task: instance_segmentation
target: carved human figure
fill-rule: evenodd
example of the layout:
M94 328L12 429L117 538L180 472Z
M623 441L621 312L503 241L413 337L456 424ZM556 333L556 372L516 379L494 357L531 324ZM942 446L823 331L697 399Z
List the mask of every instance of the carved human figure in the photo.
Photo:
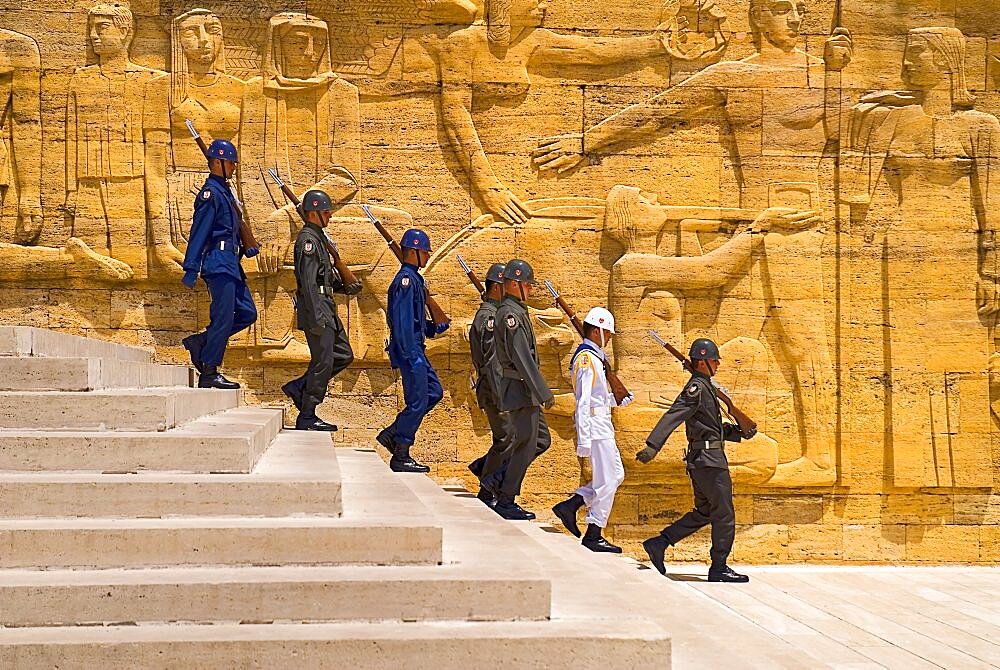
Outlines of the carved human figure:
M12 239L17 243L30 244L36 240L42 228L42 213L40 201L41 141L40 106L40 58L37 44L30 37L7 30L0 30L0 106L3 110L0 145L0 221L3 233L0 239Z
M207 175L206 160L184 124L192 119L198 131L209 139L220 138L237 141L245 82L227 73L222 22L213 12L203 9L194 9L176 17L171 24L172 72L152 79L147 85L144 98L145 174L150 226L156 240L155 253L160 263L170 270L180 272L183 254L177 249L185 247L185 238L193 213L193 194L199 190Z
M256 284L264 306L256 331L256 346L265 348L265 355L308 360L308 348L296 338L292 297L296 287L289 254L290 243L302 225L299 215L286 201L279 188L265 177L263 168L276 168L285 182L298 194L314 188L328 192L336 206L329 233L341 246L341 253L366 285L366 294L351 300L369 303L371 294L383 296L398 266L394 259L383 261L385 246L358 206L350 202L359 189L357 178L361 174L360 107L358 88L331 71L329 32L326 22L302 13L280 13L270 20L261 77L249 80L243 102L239 136L244 169L240 179L246 207L255 220L255 231L263 245L257 264L264 276ZM357 320L349 325L352 336L367 327L374 331L365 339L381 343L385 327L380 304L367 304L358 308ZM377 207L371 208L390 230L401 232L409 227L411 216L399 210ZM363 360L369 348L356 345L356 356ZM376 347L377 358L382 359L382 347ZM378 282L384 273L384 289Z
M132 14L126 6L100 3L89 11L87 26L91 64L78 69L70 80L66 114L66 207L72 218L72 235L82 240L97 252L126 262L140 279L147 275L147 230L144 187L143 102L146 83L162 72L139 66L129 60L129 48L135 33ZM154 247L167 241L153 238Z
M530 70L539 64L594 65L637 60L667 53L663 39L657 35L623 38L602 38L558 34L542 27L548 0L486 0L485 17L482 21L453 33L439 45L428 45L437 60L441 87L440 116L448 143L468 177L472 193L481 201L484 211L511 223L524 223L532 212L495 174L478 135L472 112L474 96L490 103L500 100L515 100L531 86Z
M955 28L919 28L908 31L901 76L909 91L871 93L852 109L848 162L851 172L844 180L853 226L864 232L865 248L880 269L882 288L879 322L883 324L883 347L886 431L891 440L893 481L897 486L924 487L989 486L993 483L987 378L988 359L993 349L987 328L995 328L1000 309L997 231L1000 226L1000 123L995 116L973 109L975 97L968 90L965 62L965 36Z
M831 423L834 406L833 372L822 308L824 293L821 258L824 237L821 217L813 216L824 204L801 196L803 183L809 194L820 193L819 164L828 142L839 134L839 73L851 59L851 36L841 27L826 41L824 60L814 57L797 47L806 3L801 0L751 0L749 16L757 51L745 59L714 64L655 97L627 108L585 131L542 140L533 157L540 169L569 170L580 164L588 154L604 153L620 142L647 138L688 124L715 123L732 135L726 141L739 191L739 207L760 211L772 206L791 205L800 208L812 224L809 228L775 229L765 239L761 272L765 275L769 318L776 322L777 336L772 339L791 368L793 389L801 424L801 458L780 465L771 484L788 486L829 485L837 479ZM825 202L832 203L832 193L823 193Z

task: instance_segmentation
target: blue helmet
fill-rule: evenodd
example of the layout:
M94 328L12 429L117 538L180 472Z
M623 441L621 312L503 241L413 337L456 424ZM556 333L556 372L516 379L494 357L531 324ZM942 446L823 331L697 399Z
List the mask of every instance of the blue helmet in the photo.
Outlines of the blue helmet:
M405 249L412 249L430 252L432 251L429 237L426 232L419 229L414 228L406 231L403 236L399 247Z
M238 160L236 147L230 141L222 139L216 139L211 144L208 151L208 160L215 159L230 161L236 163Z

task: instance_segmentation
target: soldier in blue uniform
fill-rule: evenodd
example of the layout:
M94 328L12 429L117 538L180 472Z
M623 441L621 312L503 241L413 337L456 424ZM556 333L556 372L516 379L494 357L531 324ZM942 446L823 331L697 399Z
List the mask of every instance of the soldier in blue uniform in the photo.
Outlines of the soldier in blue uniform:
M243 249L241 245L240 228L241 217L228 182L235 172L238 159L235 146L227 140L215 140L209 148L208 157L210 176L196 198L192 225L183 267L185 272L182 283L194 289L199 273L207 284L211 298L210 323L205 331L185 338L182 345L190 352L192 363L200 373L199 388L239 389L240 385L227 379L217 370L222 363L229 338L253 324L257 318L257 311L240 263L242 256L253 257L259 252L256 248Z
M390 468L396 472L429 472L430 468L415 461L409 454L415 439L415 435L423 419L443 397L443 389L435 371L426 357L425 338L445 332L447 324L436 325L427 315L425 282L419 271L429 261L431 246L428 235L420 229L410 229L404 234L400 244L403 253L402 266L388 289L388 309L387 320L390 332L390 338L387 350L392 367L400 371L403 386L405 406L391 425L380 432L376 439L392 453Z

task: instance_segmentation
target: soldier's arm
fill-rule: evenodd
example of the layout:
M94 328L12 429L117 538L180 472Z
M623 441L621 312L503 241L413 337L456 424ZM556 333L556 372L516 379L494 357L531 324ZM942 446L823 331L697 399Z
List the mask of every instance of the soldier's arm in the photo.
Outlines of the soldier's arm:
M212 226L217 214L219 204L217 195L207 189L203 189L196 198L192 226L188 239L188 244L183 265L186 280L200 272L204 255L211 236Z
M505 325L508 331L509 344L508 344L512 362L515 368L527 384L537 404L543 405L552 400L553 396L532 355L529 340L523 327L515 321L514 326Z
M646 445L658 452L672 433L682 424L695 413L700 404L702 391L696 384L690 383L677 397L671 407L660 419L646 440Z
M591 423L591 402L592 392L595 381L595 365L592 356L585 352L578 355L574 365L574 389L576 402L575 421L577 432L577 442L579 446L589 447L592 440Z
M319 326L328 327L333 324L327 323L327 316L323 307L323 300L319 292L318 279L320 264L318 256L319 250L315 248L315 242L301 237L296 242L295 250L296 268L296 276L299 288L299 308L304 314L311 315L314 322Z

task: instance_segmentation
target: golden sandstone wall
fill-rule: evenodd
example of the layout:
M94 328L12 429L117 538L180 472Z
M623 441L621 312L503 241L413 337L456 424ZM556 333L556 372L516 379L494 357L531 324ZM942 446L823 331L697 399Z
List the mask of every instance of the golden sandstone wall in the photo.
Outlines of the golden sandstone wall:
M371 202L397 235L413 222L429 230L438 250L428 271L432 288L456 322L429 350L446 388L446 400L426 421L414 455L433 464L436 478L470 478L464 466L489 444L485 421L472 400L465 328L478 302L454 261L459 252L482 273L492 261L524 256L580 310L608 304L619 319L615 366L639 400L615 417L628 474L612 515L612 536L632 547L691 506L676 440L648 467L631 457L685 379L679 367L645 335L652 328L679 345L704 334L723 344L722 381L760 425L761 435L729 451L737 482L737 561L996 561L1000 554L1000 504L995 325L1000 303L995 235L1000 213L1000 4L971 0L673 0L664 4L583 0L421 0L246 2L136 0L130 4L0 0L0 97L4 104L0 158L0 320L154 346L163 358L185 361L180 339L207 322L207 295L182 288L178 265L204 165L183 124L190 117L205 136L237 139L243 160L239 185L265 252L246 266L262 315L253 330L233 340L225 365L261 402L284 402L279 385L302 372L308 353L293 324L289 246L297 221L262 171L276 166L299 193L319 183L341 202L332 233L367 290L341 304L358 360L334 385L324 416L348 427L337 438L367 443L398 409L402 391L383 354L385 291L397 265L358 207ZM568 361L575 338L541 290L534 301L545 372L560 400L550 416L555 442L529 473L525 505L542 510L574 489L583 473L574 453ZM706 532L676 551L674 558L704 558Z

